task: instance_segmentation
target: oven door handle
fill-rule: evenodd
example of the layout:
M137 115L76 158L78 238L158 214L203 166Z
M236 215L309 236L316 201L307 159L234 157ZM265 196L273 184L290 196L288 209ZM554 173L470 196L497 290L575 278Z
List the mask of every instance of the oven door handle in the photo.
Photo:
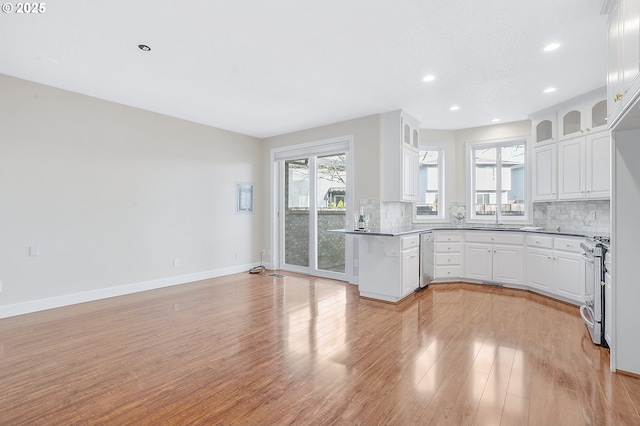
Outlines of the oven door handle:
M590 327L594 327L593 314L591 309L586 305L581 305L580 308L580 314L585 323ZM588 312L591 319L588 319L585 313L586 312Z

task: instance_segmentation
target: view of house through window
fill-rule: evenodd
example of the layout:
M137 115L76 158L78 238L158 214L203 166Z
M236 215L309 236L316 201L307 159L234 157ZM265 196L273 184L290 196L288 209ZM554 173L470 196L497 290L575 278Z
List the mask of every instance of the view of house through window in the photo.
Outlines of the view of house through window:
M442 202L442 171L443 151L441 148L427 149L419 151L419 184L418 201L416 204L416 217L425 219L430 218L441 218L443 205Z
M472 147L473 189L474 216L478 218L485 217L509 217L525 215L525 145L521 143L512 143L489 146Z

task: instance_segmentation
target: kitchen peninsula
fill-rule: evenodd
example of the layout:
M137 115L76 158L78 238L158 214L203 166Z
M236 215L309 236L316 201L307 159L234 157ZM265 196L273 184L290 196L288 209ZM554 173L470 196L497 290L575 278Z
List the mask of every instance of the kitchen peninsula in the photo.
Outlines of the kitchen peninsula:
M555 229L541 229L529 227L497 227L493 226L477 227L472 226L462 227L417 225L410 227L371 229L366 232L360 231L336 230L332 231L356 236L358 246L359 288L361 296L390 302L397 302L409 295L420 286L421 274L429 273L434 282L459 281L494 284L529 290L574 304L584 303L584 291L581 284L584 280L584 266L580 246L586 235L578 231L567 231ZM431 234L431 244L427 247L420 247L421 234Z

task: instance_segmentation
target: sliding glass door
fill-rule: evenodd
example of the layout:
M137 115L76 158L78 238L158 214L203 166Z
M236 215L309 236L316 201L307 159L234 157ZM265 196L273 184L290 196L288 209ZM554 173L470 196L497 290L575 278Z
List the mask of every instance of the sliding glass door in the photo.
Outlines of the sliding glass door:
M348 249L345 235L328 232L329 230L346 228L349 219L346 214L350 196L348 189L348 151L329 152L325 149L318 153L306 152L302 155L278 161L280 191L278 213L280 226L278 234L280 259L280 269L339 279L346 279L347 268L346 255Z

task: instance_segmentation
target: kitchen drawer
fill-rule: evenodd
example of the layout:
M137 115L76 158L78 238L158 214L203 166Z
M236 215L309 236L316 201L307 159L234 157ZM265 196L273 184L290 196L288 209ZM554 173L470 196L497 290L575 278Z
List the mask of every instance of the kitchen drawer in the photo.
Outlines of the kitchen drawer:
M533 235L527 235L527 245L530 247L536 247L552 249L553 247L553 242L554 238L545 236Z
M435 249L436 253L461 253L462 251L462 243L458 242L444 242L440 243L436 242L435 245Z
M460 233L446 233L436 232L435 235L435 241L438 242L458 242L462 241L462 234Z
M465 242L473 242L495 244L517 244L522 245L524 242L524 237L522 233L516 233L500 231L497 232L485 231L479 232L469 232L465 233Z
M580 245L584 240L584 239L556 238L554 240L554 249L559 250L582 253L583 250L581 249Z
M434 273L436 279L441 278L441 279L446 278L458 278L462 277L463 271L462 266L436 266L435 269L435 275Z
M401 238L401 246L402 250L410 249L411 248L418 247L419 245L419 237L420 236L417 235L413 236L405 237Z
M435 262L437 266L447 266L462 265L462 253L437 253Z

